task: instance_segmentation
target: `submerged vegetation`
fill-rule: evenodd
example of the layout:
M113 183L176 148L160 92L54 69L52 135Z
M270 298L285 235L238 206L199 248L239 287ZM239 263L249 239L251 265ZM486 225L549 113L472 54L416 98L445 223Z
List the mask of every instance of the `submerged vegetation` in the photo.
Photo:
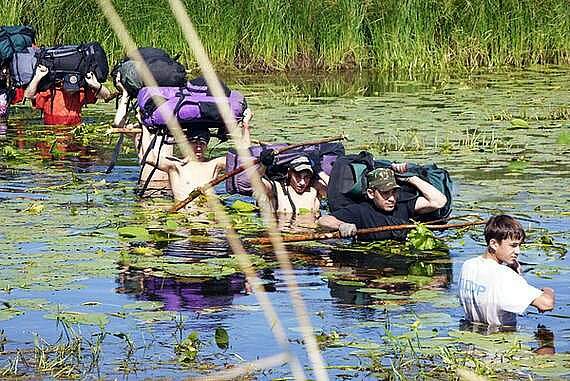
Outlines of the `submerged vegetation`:
M540 1L535 0L477 1L413 0L404 2L395 0L340 0L336 1L246 0L184 0L189 13L194 22L211 58L216 65L247 70L278 70L319 68L330 69L366 67L389 71L468 70L479 67L493 68L507 66L522 67L533 64L570 64L570 5L566 0ZM100 41L114 62L123 55L121 47L98 7L96 0L77 1L41 0L3 0L0 24L30 23L38 30L38 44L45 45ZM161 47L173 53L181 53L189 68L197 67L195 61L169 9L168 0L142 1L115 0L114 4L139 45Z

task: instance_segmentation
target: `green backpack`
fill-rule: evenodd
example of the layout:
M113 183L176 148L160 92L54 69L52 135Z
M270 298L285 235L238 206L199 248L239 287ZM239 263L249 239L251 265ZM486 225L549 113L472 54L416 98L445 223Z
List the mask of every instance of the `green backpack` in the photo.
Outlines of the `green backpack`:
M32 27L28 26L2 26L0 29L0 65L3 65L11 61L12 58L15 53L24 51L29 47L31 47L35 40L35 33Z

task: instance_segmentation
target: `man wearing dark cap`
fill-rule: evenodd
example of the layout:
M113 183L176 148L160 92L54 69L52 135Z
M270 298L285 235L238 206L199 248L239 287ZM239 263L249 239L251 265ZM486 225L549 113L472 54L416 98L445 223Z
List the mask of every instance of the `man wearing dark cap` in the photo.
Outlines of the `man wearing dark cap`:
M289 162L286 178L282 181L272 180L266 177L262 177L263 184L265 185L270 202L274 211L280 214L296 215L304 212L318 215L320 208L320 203L319 199L326 194L326 187L328 179L324 173L316 174L310 159L306 156L300 156ZM260 160L264 166L269 166L274 162L275 158L274 151L269 149L262 152Z
M319 225L330 229L339 230L342 237L356 236L357 229L369 228L381 226L406 224L415 215L431 212L443 207L447 201L446 196L430 184L416 176L403 178L399 181L408 183L418 189L421 195L406 202L398 203L399 187L396 182L394 171L403 173L407 169L405 164L393 164L391 168L379 168L372 171L367 175L368 183L366 191L366 201L355 203L336 211L331 215L321 217L318 221ZM405 238L405 231L390 231L363 236L362 240L401 239Z

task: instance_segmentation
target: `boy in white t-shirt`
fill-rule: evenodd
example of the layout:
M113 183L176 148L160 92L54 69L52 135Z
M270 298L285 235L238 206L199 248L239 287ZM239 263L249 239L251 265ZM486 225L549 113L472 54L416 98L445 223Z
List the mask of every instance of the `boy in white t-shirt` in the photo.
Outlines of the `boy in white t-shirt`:
M501 325L516 326L516 314L522 314L529 305L533 305L541 312L552 310L554 306L554 291L550 288L538 289L528 284L521 274L521 267L517 260L520 250L520 244L525 240L525 233L519 222L507 215L499 215L491 218L487 223L485 229L485 237L487 245L486 252L481 256L467 260L462 267L459 283L459 298L465 312L465 318L472 322L483 323L491 325Z

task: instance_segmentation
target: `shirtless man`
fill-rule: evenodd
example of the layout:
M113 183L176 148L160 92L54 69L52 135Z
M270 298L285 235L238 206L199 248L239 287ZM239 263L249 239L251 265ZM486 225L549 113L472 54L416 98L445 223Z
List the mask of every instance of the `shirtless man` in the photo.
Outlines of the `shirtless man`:
M210 139L210 134L208 128L192 128L187 131L187 138L196 160L189 157L181 159L172 156L158 157L156 152L156 148L152 149L146 159L146 163L151 165L168 174L169 183L175 200L180 201L185 200L193 190L203 185L218 176L225 168L225 157L218 157L208 161L205 157L205 152Z
M279 214L289 214L294 215L306 212L310 213L314 215L318 215L320 210L320 199L326 196L326 188L328 181L328 175L321 171L316 177L313 166L309 158L305 156L300 156L289 163L285 181L279 182L262 176L262 182L265 185L270 204L275 212ZM275 162L275 154L273 150L265 150L261 152L260 161L264 168L271 165Z

